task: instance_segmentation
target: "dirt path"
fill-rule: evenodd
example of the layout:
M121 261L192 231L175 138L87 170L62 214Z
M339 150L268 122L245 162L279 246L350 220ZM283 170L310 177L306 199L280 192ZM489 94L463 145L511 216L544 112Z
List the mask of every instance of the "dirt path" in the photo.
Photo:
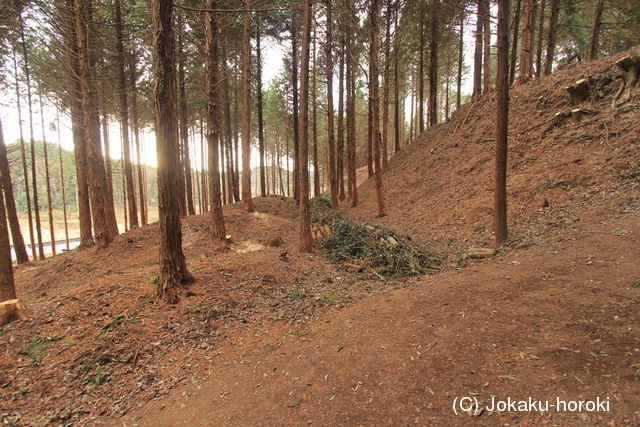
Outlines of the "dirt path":
M260 337L237 337L211 355L211 380L182 387L113 423L117 424L154 426L163 425L301 425L410 424L461 425L470 423L469 415L453 415L452 404L455 397L469 396L477 398L482 408L492 397L507 399L572 400L610 399L610 412L492 413L485 409L474 422L491 425L594 424L638 425L640 421L640 330L639 289L628 282L640 277L640 215L636 213L618 214L614 218L585 227L587 231L569 232L537 247L515 250L500 258L462 270L415 280L415 287L369 298L335 313L327 314L297 332L279 323L265 330Z

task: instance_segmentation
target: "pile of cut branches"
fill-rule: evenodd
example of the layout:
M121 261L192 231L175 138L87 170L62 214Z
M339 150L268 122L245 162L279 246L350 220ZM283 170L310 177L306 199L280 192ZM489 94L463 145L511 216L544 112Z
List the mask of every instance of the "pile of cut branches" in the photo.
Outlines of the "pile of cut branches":
M317 246L324 251L330 261L343 267L371 271L382 279L391 279L435 272L439 267L441 260L434 254L410 241L410 239L380 225L354 220L331 208L330 202L324 195L312 199L311 204L312 221L317 230L330 230L316 241Z

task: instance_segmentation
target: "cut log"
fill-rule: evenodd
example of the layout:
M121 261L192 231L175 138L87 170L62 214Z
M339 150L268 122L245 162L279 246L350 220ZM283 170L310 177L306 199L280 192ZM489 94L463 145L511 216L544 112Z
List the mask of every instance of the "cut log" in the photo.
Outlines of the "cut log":
M572 120L576 123L580 123L585 116L590 114L594 112L593 111L588 109L582 108L576 108L571 110L571 116Z
M24 316L25 307L19 299L12 299L0 303L0 326L4 325L12 321L18 320L22 320Z
M496 254L496 250L491 248L470 248L467 254L469 258L476 259L485 258L493 256Z
M572 106L578 106L588 99L590 95L590 91L592 80L590 76L586 78L580 79L571 85L566 87L565 89L568 93L570 97L570 101Z
M640 72L640 57L636 55L630 55L622 58L616 62L616 66L620 72L619 78L622 80L621 85L616 94L612 103L612 108L617 108L631 99L631 93L633 88L637 85L638 79L638 75Z

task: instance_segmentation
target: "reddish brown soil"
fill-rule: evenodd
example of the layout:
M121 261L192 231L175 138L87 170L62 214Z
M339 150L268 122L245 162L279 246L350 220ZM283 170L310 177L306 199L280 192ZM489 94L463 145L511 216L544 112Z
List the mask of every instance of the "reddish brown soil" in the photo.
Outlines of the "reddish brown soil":
M161 425L400 424L469 425L469 415L455 416L451 409L454 397L473 396L483 405L492 395L502 399L610 399L611 413L483 413L472 422L515 425L640 424L640 316L638 308L640 288L630 283L640 278L640 186L639 119L637 97L629 107L615 111L608 107L614 89L611 58L581 65L513 91L509 193L512 243L495 258L457 268L447 264L442 273L397 282L334 269L319 252L312 256L297 253L296 211L292 202L275 197L256 198L258 213L249 215L232 205L224 209L233 244L231 251L218 254L210 244L209 216L190 217L184 221L184 244L188 265L198 279L176 307L156 300L152 280L157 271L157 224L121 235L110 248L77 251L17 269L18 293L29 308L27 320L0 327L0 419L7 424L30 425L61 424ZM493 99L488 95L462 108L449 123L439 126L392 159L385 180L389 216L375 220L375 195L371 181L360 188L361 204L348 214L382 222L409 234L451 259L470 246L491 243ZM563 88L587 69L596 78L604 98L593 102L594 115L581 124L552 124L554 112L569 109ZM541 112L535 108L540 95L547 101ZM284 246L268 246L280 236ZM543 197L551 206L542 208Z

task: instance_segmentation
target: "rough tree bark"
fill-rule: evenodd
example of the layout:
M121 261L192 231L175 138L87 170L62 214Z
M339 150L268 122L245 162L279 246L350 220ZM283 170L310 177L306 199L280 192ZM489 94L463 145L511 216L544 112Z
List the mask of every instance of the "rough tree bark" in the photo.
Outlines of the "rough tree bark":
M182 287L186 284L193 281L194 277L188 272L182 248L182 237L179 198L178 176L179 162L179 140L176 102L175 47L175 35L173 29L172 0L150 0L150 8L152 29L154 110L156 133L156 147L158 159L157 177L158 185L159 235L159 248L160 272L157 283L157 292L167 303L176 303L179 299Z
M264 132L263 109L262 77L261 34L260 21L257 19L256 30L256 62L257 74L256 78L257 82L257 95L258 131L260 168L260 193L262 197L266 197L266 185L265 162L265 141Z
M355 123L356 119L355 110L355 70L356 66L355 53L353 47L353 29L351 25L346 25L347 29L346 40L347 58L346 65L347 119L347 151L348 199L351 200L351 206L356 206L358 202L358 198L356 176L356 142ZM353 17L353 8L349 4L347 16Z
M80 68L79 76L82 99L82 106L87 152L91 206L96 241L99 247L106 247L118 233L113 204L106 199L108 195L106 174L102 155L99 118L96 100L96 92L94 63L92 59L91 36L93 32L90 28L92 19L91 14L91 0L75 0L75 14L76 30L78 41L78 56Z
M301 252L311 253L313 248L310 219L309 196L308 151L308 108L309 86L309 63L312 13L311 6L311 0L303 0L303 25L302 34L301 53L300 98L299 110L300 114L299 131L300 139L299 160L298 158L299 168L300 216L300 246ZM327 0L327 5L330 11L330 0ZM330 17L327 22L331 22Z
M331 204L334 209L339 207L337 182L336 169L335 135L334 130L333 90L333 70L332 37L332 28L333 24L332 17L332 7L331 0L325 0L326 10L326 31L325 50L327 97L327 135L328 163L327 168L330 188Z
M382 218L385 214L385 209L383 189L380 153L381 138L379 122L380 118L379 103L379 83L378 79L379 67L379 34L378 36L379 26L380 0L372 0L370 4L370 46L369 65L370 87L369 92L372 122L372 138L374 167L378 207L378 216Z
M312 48L312 60L313 62L311 98L312 106L312 123L313 161L314 175L313 173L314 183L314 196L316 197L320 195L320 177L319 170L318 147L317 122L317 68L318 68L316 52L316 27L314 24Z
M391 27L392 0L387 0L387 3L385 17L385 37L384 58L383 97L382 104L383 108L382 121L382 171L385 172L388 168L388 149L389 101L390 79L390 50L391 43L390 39L391 35L390 31Z
M438 107L437 103L438 81L438 46L439 42L438 37L438 26L439 0L432 0L431 3L430 30L430 54L429 77L429 126L433 126L437 124L438 120ZM485 65L485 86L486 84L486 73L487 69Z
M139 123L137 103L137 72L135 60L135 56L130 51L129 78L129 87L131 91L131 107L133 131L135 142L137 161L138 193L140 212L140 221L142 225L146 225L148 222L148 218L146 200L145 181L143 177L143 171L144 165L141 156L141 147L139 131Z
M135 196L135 192L129 135L129 118L128 95L125 72L125 63L124 40L122 20L122 15L121 0L115 0L115 7L116 29L116 44L118 75L119 107L120 111L121 133L123 148L124 168L127 200L129 227L131 229L139 227Z
M345 49L344 32L342 28L340 28L340 48L339 71L338 100L338 116L336 150L336 171L338 190L338 197L340 201L345 200L344 165L344 82L345 60Z
M533 0L525 0L524 7L523 20L521 34L520 62L519 67L519 73L517 81L518 84L522 84L531 80L532 59L531 42L533 19Z
M400 90L399 71L400 41L400 31L398 27L399 5L399 0L396 0L394 10L395 8L394 19L394 153L399 152L401 147L400 143L401 139L400 130L401 123L400 118L400 98L399 94ZM404 123L404 119L403 117L402 123Z
M520 22L520 15L522 0L517 0L515 14L512 25L512 39L509 70L509 85L513 84L515 79L515 75L517 59L517 51L518 41Z
M549 23L548 33L544 67L543 71L545 76L551 74L552 71L553 61L555 55L556 33L557 23L558 19L559 5L559 0L551 0L551 10L550 14ZM539 38L543 35L539 34Z
M17 213L16 205L13 190L11 175L4 138L2 124L0 121L0 181L2 185L2 189L6 203L7 218L8 218L10 230L16 256L16 260L18 264L23 264L29 261L28 255L21 231Z
M250 137L251 129L251 117L250 72L251 74L250 65L251 48L250 37L250 0L243 0L243 23L242 46L242 199L244 209L248 212L254 212L251 188L251 169L250 165L251 143Z
M538 33L538 37L536 41L535 77L538 78L542 75L542 59L544 26L545 16L546 0L541 0L538 13L539 14ZM532 26L535 21L533 17L532 22ZM533 35L532 37L532 43L533 41Z
M420 15L419 34L419 58L418 81L418 107L417 111L418 115L418 129L421 134L424 130L425 127L424 120L424 53L426 41L424 23L426 19L425 14L424 2L420 0L419 11Z
M69 251L70 249L68 224L67 207L65 184L65 177L64 172L62 151L61 144L61 131L59 114L59 110L56 105L56 112L58 144L59 163L62 201L63 215L65 234L66 250Z
M185 69L185 54L182 40L183 34L183 28L181 27L179 32L178 43L179 51L178 74L179 102L179 112L180 134L183 157L183 166L180 170L183 175L181 182L184 186L185 197L180 200L185 200L185 211L187 215L195 215L195 210L193 198L193 184L191 176L191 163L189 145L189 133L188 110Z
M291 74L292 96L293 120L293 140L294 144L293 175L293 192L295 200L299 200L298 187L298 178L299 166L298 162L299 154L299 137L298 84L298 48L297 29L296 14L293 12L290 25L291 43Z
M50 239L50 244L52 255L56 255L56 246L54 224L54 218L52 205L51 184L49 162L48 150L46 138L44 114L43 108L42 93L39 94L39 99L41 122L43 149L43 157L45 165L45 178L48 212Z
M63 14L69 19L65 21L66 27L65 36L67 72L68 74L71 120L74 145L74 154L75 160L80 232L80 249L93 244L93 236L88 181L88 171L84 122L82 114L82 98L79 79L79 69L77 40L75 23L74 0L67 0L67 13Z
M598 55L599 38L602 20L602 16L604 8L604 0L596 0L594 12L594 16L591 35L588 55L588 59L591 60L595 59Z
M483 33L483 93L491 91L493 87L491 75L491 50L490 5L489 0L482 0Z
M31 85L29 60L29 56L25 39L23 19L21 13L19 15L20 33L21 45L23 57L23 64L27 87L27 95L29 118L30 140L31 173L33 196L33 204L36 236L38 243L38 255L39 259L44 259L44 254L42 238L40 216L38 200L35 148L35 144L33 122L33 109Z
M7 217L5 211L5 202L0 191L0 302L2 302L16 298L16 293L11 254L8 229L7 228Z
M497 89L496 146L495 174L494 217L495 244L497 248L508 239L507 217L507 162L509 94L508 75L509 39L510 0L498 0L498 66Z
M219 144L221 133L221 116L219 106L219 98L217 89L220 85L218 46L218 39L217 16L211 11L217 8L217 0L207 0L207 10L205 14L205 89L207 96L207 142L209 153L208 160L210 173L209 178L209 193L211 202L212 222L212 232L215 243L223 248L227 247L226 233L221 200L219 164Z
M482 77L483 55L483 30L482 7L482 0L478 0L476 3L477 8L476 17L475 42L474 55L473 82L473 86L472 97L477 97L481 95L482 91Z
M464 14L461 14L460 21L460 27L458 37L458 58L456 87L457 91L456 100L456 109L460 108L461 104L462 88L462 75L464 64L464 55L463 57L464 49Z

